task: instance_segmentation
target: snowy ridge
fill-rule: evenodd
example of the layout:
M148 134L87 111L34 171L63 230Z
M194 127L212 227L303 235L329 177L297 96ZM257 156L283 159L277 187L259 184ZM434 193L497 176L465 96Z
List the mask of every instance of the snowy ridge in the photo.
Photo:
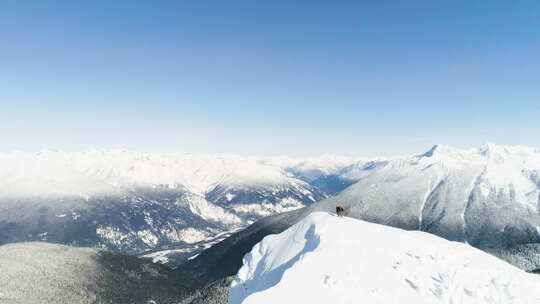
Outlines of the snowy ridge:
M181 153L149 153L120 150L91 150L80 152L66 152L45 150L37 153L23 152L0 153L0 194L42 195L47 193L73 195L99 193L137 186L165 186L172 188L180 185L192 193L203 194L221 184L226 187L268 185L287 185L292 182L301 183L296 177L302 176L312 181L323 175L338 175L355 180L360 179L368 168L387 164L394 167L411 165L421 159L428 158L450 168L455 165L504 165L504 170L528 168L535 170L540 169L540 150L536 148L515 146L499 146L489 143L479 148L471 149L459 149L438 144L422 155L366 159L329 155L313 158L299 159L284 157L263 158L227 155L212 155Z
M537 287L540 283L540 277L522 271L488 254L462 243L453 242L422 232L411 232L349 218L340 218L325 213L315 212L280 234L267 236L245 256L243 265L233 282L229 298L230 304L301 303L432 303L540 303L540 292Z
M468 242L478 247L492 247L511 246L526 242L540 242L538 230L540 226L540 151L534 148L524 147L509 147L487 144L477 149L460 149L439 145L435 146L424 154L385 160L381 159L364 163L362 167L356 167L353 174L358 181L336 196L308 207L308 211L331 211L338 203L346 206L351 216L379 223L413 230L419 229L453 240Z
M537 254L540 241L540 216L539 212L540 168L539 164L540 154L538 149L525 147L506 147L489 144L475 149L459 149L438 145L427 152L417 155L359 161L340 170L340 176L348 174L354 176L356 182L335 195L300 209L264 218L236 234L234 238L226 239L188 263L184 266L205 279L213 280L232 275L238 271L247 248L251 248L266 235L281 232L313 213L320 211L334 213L337 205L344 206L346 216L408 230L421 230L449 240L467 243L472 246L493 253L527 271L540 272L540 259ZM225 250L228 255L221 255Z
M220 184L227 186L288 185L294 178L284 170L290 167L308 167L304 170L316 168L325 172L333 172L356 161L352 158L331 158L311 159L306 161L281 158L281 161L254 157L201 155L185 153L146 153L121 150L92 150L80 152L66 152L45 150L37 153L18 152L0 153L0 194L20 194L25 195L62 194L71 195L101 193L117 189L145 185L163 185L173 188L180 184L192 193L204 194Z
M350 216L401 228L427 231L451 240L463 241L480 248L498 248L530 243L540 243L540 152L537 148L487 145L473 149L460 149L439 145L420 155L368 159L334 156L303 159L200 155L181 153L144 153L121 150L95 150L71 153L55 151L32 153L17 152L0 154L0 243L40 240L82 246L97 246L128 253L153 254L161 250L183 252L189 257L197 253L193 248L205 248L216 240L217 236L241 229L265 216L299 209L308 206L303 215L315 211L332 211L336 204L344 205Z

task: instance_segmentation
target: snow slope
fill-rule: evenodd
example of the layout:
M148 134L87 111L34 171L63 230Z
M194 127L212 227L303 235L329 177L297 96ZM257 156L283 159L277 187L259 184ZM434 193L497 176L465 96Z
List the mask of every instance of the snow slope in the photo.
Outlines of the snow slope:
M508 147L488 144L476 149L460 149L438 145L422 155L371 161L354 172L359 181L336 196L307 207L306 212L321 211L332 211L337 204L343 204L350 216L382 224L413 230L427 231L451 240L467 242L477 247L488 248L508 247L524 243L540 242L540 150L527 147Z
M540 303L540 277L522 271L492 256L463 243L451 242L424 232L411 232L349 218L339 218L327 213L315 212L280 234L267 236L245 256L243 265L232 284L229 298L230 304L269 303L413 303L417 304L450 303Z

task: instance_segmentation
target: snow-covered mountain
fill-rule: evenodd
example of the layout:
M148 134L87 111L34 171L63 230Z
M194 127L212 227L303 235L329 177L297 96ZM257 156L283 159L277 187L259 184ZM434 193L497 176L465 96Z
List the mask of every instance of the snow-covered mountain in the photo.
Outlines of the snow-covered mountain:
M537 272L540 267L540 255L534 253L540 245L539 231L540 181L540 151L534 148L497 146L489 144L476 149L458 149L439 145L420 155L387 158L363 159L331 156L303 159L197 155L176 153L142 153L119 150L70 153L50 151L0 154L0 244L31 240L38 240L82 246L103 247L123 252L147 256L162 262L190 257L215 243L179 269L181 276L204 284L236 274L242 263L242 257L266 235L280 233L316 211L333 212L337 204L345 206L347 216L411 230L421 230L483 249L531 272ZM222 289L224 281L215 286ZM254 221L247 229L241 230Z
M346 176L357 181L338 194L301 209L265 218L202 253L184 267L204 280L210 280L233 275L242 264L242 256L266 235L281 232L310 214L317 211L334 212L337 205L343 206L347 216L409 230L421 230L455 241L460 241L494 254L527 271L538 272L540 268L540 256L537 252L540 245L540 149L525 147L507 147L488 144L476 149L460 149L437 145L425 153L418 155L360 161L340 170L340 176ZM224 256L219 252L228 252Z
M525 272L490 255L463 243L451 242L424 232L412 232L349 218L340 218L327 213L315 212L280 234L267 236L245 256L243 265L232 284L229 299L229 304L270 303L417 303L490 303L540 303L539 277Z
M311 176L319 178L330 175L355 162L352 158L325 157L320 159L298 160L283 158L268 159L251 157L198 155L182 153L143 153L120 150L92 151L81 152L44 151L36 153L17 152L0 154L0 244L22 241L46 241L83 246L98 246L133 254L147 254L166 262L168 254L182 258L190 256L264 216L303 207L341 190L326 186L325 192L299 175L309 171Z
M338 203L345 206L348 215L378 223L414 230L427 231L451 240L466 242L480 248L492 248L509 247L525 243L540 243L540 150L535 148L498 146L487 144L480 148L465 150L442 146L436 146L426 153L416 156L368 162L357 174L358 182L337 195L307 208L309 212L317 210L333 211Z
M333 211L337 204L343 205L350 216L406 229L427 231L451 240L462 241L483 249L511 248L531 243L540 243L540 153L538 149L525 147L507 147L488 144L476 149L460 149L438 145L420 155L386 158L365 159L333 156L303 159L199 155L180 153L143 153L120 150L91 151L72 153L49 151L34 153L17 152L0 155L0 243L38 240L85 246L99 246L127 253L144 254L161 261L187 258L267 215L292 211L288 220L291 225L313 211ZM272 226L265 231L277 231Z
M122 150L93 150L81 152L64 152L47 150L35 153L16 152L0 154L0 195L21 195L25 196L36 195L78 195L85 196L122 191L142 186L175 188L179 186L192 193L204 195L219 186L223 188L278 186L303 185L284 170L304 162L290 159L286 163L261 158L230 156L199 155L184 153L145 153ZM320 166L334 165L331 159ZM352 158L349 163L354 163Z

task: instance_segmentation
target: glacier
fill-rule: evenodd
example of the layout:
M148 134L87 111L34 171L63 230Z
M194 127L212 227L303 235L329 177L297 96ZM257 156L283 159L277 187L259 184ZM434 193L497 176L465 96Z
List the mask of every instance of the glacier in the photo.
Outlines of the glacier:
M245 255L243 264L232 283L229 298L229 304L270 303L426 303L477 303L540 303L539 277L523 271L467 244L449 241L425 232L403 230L346 217L342 218L322 212L314 212L280 234L267 236Z

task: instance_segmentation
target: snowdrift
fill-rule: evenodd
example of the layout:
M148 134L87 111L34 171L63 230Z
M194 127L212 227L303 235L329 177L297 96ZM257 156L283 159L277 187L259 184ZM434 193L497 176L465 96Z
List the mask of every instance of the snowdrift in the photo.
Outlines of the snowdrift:
M463 243L452 242L424 232L413 232L366 222L351 218L341 218L322 212L315 212L280 234L267 236L244 257L244 263L232 284L229 299L230 304L269 303L416 303L540 303L540 277L520 270L488 254Z

